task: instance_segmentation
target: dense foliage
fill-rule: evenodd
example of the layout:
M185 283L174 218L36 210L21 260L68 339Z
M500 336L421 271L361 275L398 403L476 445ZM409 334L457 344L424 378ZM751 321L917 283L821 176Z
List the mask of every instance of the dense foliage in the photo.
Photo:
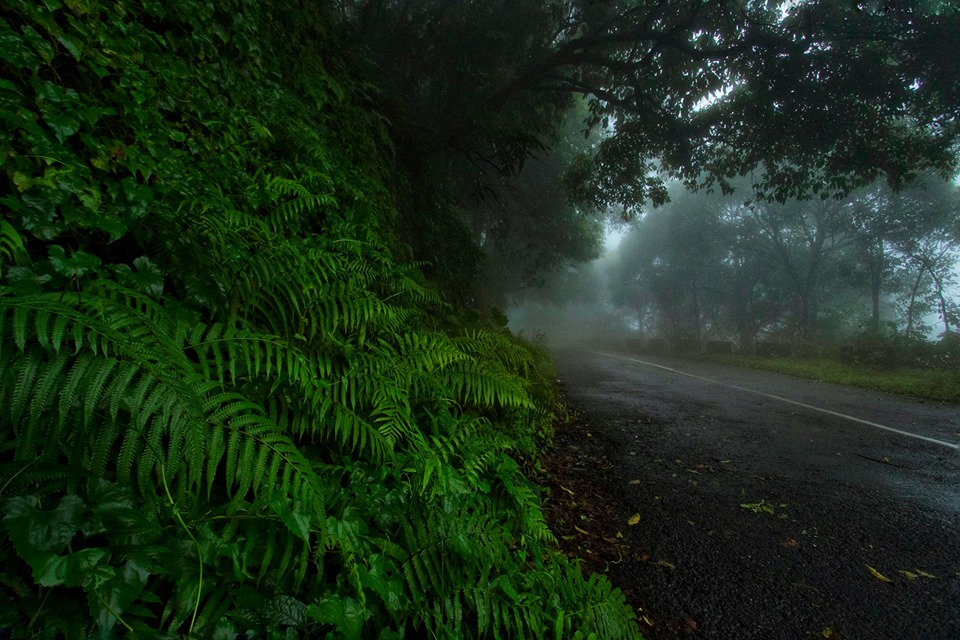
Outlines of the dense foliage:
M542 270L581 258L590 247L589 217L614 213L629 217L651 202L663 204L670 180L725 189L746 175L761 197L773 201L814 194L841 195L881 180L898 189L927 168L945 174L955 171L960 118L960 10L955 2L928 0L865 2L829 0L727 0L665 2L660 0L497 0L463 3L446 0L338 0L339 13L371 57L400 160L408 170L413 203L402 227L418 258L436 262L435 278L465 302L474 302L484 252L498 264ZM577 128L593 138L564 155L544 151ZM542 161L552 180L539 180L529 165ZM524 187L534 182L543 188L531 207ZM574 209L553 197L564 190L575 200ZM572 106L582 109L572 128L565 118ZM515 259L522 242L529 258ZM531 278L513 278L520 287Z
M0 201L0 510L0 631L19 637L191 637L462 638L466 637L637 638L632 612L603 576L583 579L579 568L554 552L536 492L521 474L521 464L551 423L550 367L542 355L495 329L465 328L409 261L396 234L395 198L403 190L388 161L392 149L374 90L319 4L253 0L199 1L10 0L0 13L0 165L5 179Z

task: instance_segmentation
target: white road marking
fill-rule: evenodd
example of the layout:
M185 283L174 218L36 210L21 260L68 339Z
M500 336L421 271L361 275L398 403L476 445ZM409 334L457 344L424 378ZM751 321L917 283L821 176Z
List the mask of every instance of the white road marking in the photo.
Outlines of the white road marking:
M684 376L777 400L790 404L880 429L932 443L938 444L956 450L960 450L960 445L917 434L837 412L801 402L777 395L763 392L749 388L731 384L681 371L676 369L638 359L603 352L595 351L594 353L613 358L621 359L653 367Z

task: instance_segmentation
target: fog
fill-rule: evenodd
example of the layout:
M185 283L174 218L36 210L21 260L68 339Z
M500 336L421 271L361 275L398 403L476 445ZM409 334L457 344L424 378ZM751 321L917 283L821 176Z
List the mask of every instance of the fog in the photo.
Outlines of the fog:
M557 347L578 343L627 345L679 352L713 349L754 352L759 344L774 343L810 351L859 340L868 335L911 341L936 341L956 333L960 324L958 309L958 245L960 209L956 184L927 176L903 191L895 192L883 184L874 184L842 198L816 198L779 203L758 199L744 180L731 195L689 191L677 184L669 185L670 201L661 207L648 206L628 223L607 217L598 258L588 261L570 261L540 276L537 283L507 293L509 327L524 336Z

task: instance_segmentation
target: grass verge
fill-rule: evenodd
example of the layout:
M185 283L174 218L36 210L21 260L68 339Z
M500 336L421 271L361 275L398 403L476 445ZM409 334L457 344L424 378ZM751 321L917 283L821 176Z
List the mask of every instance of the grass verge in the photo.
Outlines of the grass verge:
M960 371L923 369L886 369L839 362L827 359L762 358L742 355L711 355L707 360L743 367L776 371L799 377L887 392L913 397L960 404Z

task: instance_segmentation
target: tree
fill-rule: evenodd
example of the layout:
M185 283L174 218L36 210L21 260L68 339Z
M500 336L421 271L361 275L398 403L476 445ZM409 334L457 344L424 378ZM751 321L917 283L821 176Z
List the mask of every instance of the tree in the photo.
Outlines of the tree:
M515 97L527 92L580 94L592 97L592 124L610 125L615 130L595 159L596 201L635 207L662 194L649 172L658 167L693 184L729 186L728 179L759 169L758 183L763 194L779 199L823 191L840 194L882 176L897 187L921 167L953 168L960 102L958 43L953 35L960 21L958 8L946 2L896 2L883 12L862 11L854 4L828 0L797 1L649 2L573 2L562 4L552 42L512 80L489 100L493 109L506 108Z
M421 255L450 228L447 207L439 207L433 182L445 183L443 203L486 194L491 183L516 175L530 156L552 144L575 95L590 102L584 125L605 131L605 138L568 170L570 194L601 213L612 207L634 215L645 202L662 203L666 196L664 179L681 178L689 186L729 188L735 177L749 174L761 197L777 199L821 193L843 194L881 177L897 188L924 167L944 172L953 170L960 117L960 11L953 3L924 0L889 2L885 11L869 11L852 2L829 0L739 0L666 2L662 0L522 0L458 3L447 0L344 0L338 4L376 64L401 163L410 172L415 194L407 221L408 239ZM428 217L441 218L442 224L424 224Z
M859 261L868 279L871 304L871 312L868 329L874 333L880 330L880 306L885 280L896 272L911 268L918 269L910 296L911 302L906 313L908 329L913 327L913 304L923 277L930 267L940 262L950 251L957 221L956 188L928 174L904 192L894 192L886 185L879 183L857 193L851 209L851 234L860 257Z
M905 219L897 231L887 236L891 252L899 257L902 272L914 269L915 273L905 308L906 332L912 334L915 326L917 298L925 292L920 288L925 277L929 277L928 295L932 295L946 333L950 332L951 324L960 328L956 311L956 303L950 300L949 290L955 278L954 269L958 259L957 250L960 243L960 192L955 185L942 181L928 178L905 192L890 196L895 205L894 210L907 213L900 216ZM888 219L881 214L880 220Z
M648 212L622 241L609 273L612 302L636 313L638 328L670 336L675 340L689 340L701 343L708 335L719 336L724 334L726 307L724 300L730 284L731 266L727 260L729 253L729 235L720 218L720 203L718 199L676 189L668 206Z

